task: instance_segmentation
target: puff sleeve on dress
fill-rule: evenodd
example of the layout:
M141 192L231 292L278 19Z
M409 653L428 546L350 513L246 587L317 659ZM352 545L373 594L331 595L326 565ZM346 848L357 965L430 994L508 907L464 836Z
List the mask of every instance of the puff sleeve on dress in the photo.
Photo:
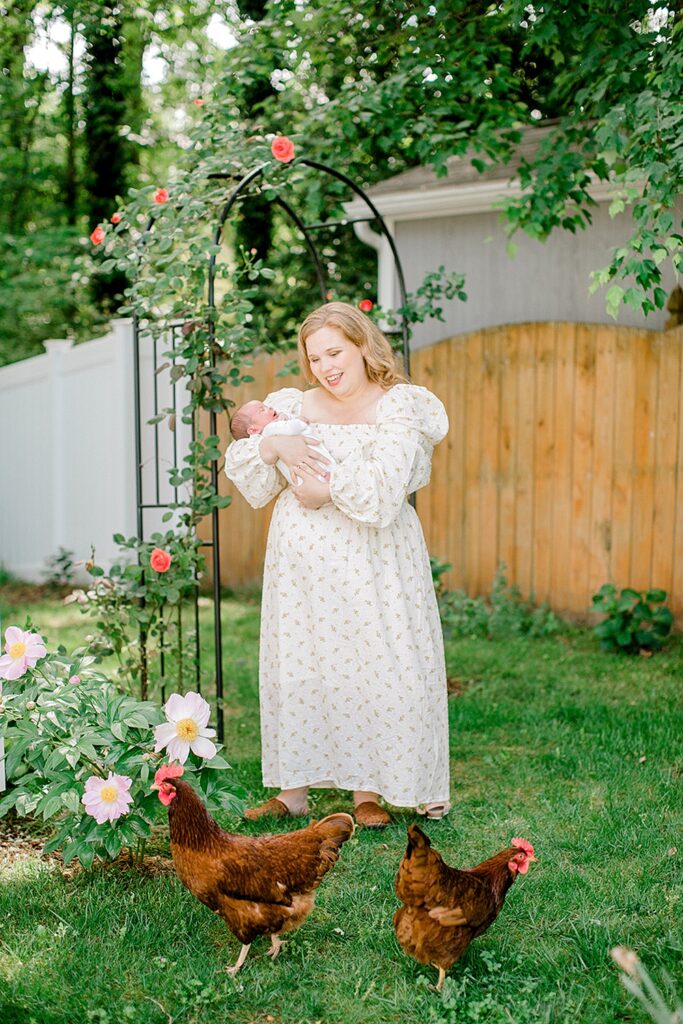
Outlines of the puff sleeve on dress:
M391 388L379 401L376 414L377 431L371 444L347 458L333 471L330 483L331 500L337 508L350 518L370 526L384 527L395 521L408 495L429 483L433 447L444 438L448 430L448 418L442 402L426 388L410 384L398 384Z
M226 451L224 471L253 509L265 506L287 486L287 482L275 465L267 465L260 456L260 448L262 438L259 434L233 441ZM298 412L302 397L302 391L294 388L285 388L267 395L264 402L278 411L294 415Z

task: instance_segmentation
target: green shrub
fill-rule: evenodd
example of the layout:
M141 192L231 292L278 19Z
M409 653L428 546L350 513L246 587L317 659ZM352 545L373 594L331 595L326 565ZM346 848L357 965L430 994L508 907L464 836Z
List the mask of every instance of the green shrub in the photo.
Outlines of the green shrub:
M626 587L619 592L613 584L604 584L592 598L593 610L601 613L606 617L592 629L600 642L600 647L606 651L636 654L643 650L658 650L671 632L673 622L672 612L663 605L667 598L667 592L658 588L641 591Z
M0 735L7 743L6 770L9 788L0 801L0 818L13 808L19 816L39 817L54 823L55 833L46 846L46 851L61 850L65 864L76 857L87 868L95 859L112 860L124 846L141 854L156 819L166 814L151 786L156 768L167 755L155 752L154 727L166 721L162 710L153 702L141 701L121 691L98 669L90 647L81 647L69 655L63 647L29 665L18 679L4 679L0 707ZM185 778L200 792L209 809L221 807L236 810L240 806L226 778L227 762L218 754L206 761L191 754L185 766ZM114 820L99 823L86 810L82 801L89 778L107 780L109 773L130 779L131 806Z
M445 587L442 577L450 568L450 564L431 558L431 567L444 635L449 638L477 637L487 639L502 639L515 636L534 638L554 635L560 629L560 622L547 605L536 606L533 601L524 599L516 586L508 584L505 574L505 566L501 564L494 579L490 596L473 598L459 590L450 591Z

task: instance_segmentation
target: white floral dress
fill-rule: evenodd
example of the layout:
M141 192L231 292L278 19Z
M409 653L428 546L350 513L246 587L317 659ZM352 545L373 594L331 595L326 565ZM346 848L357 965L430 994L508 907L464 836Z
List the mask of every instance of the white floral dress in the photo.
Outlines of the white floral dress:
M426 546L417 514L406 498L429 481L433 446L447 434L448 420L443 404L424 387L399 383L382 395L376 409L376 424L315 424L316 431L336 461L330 484L332 503L312 511L301 506L279 471L261 460L259 435L233 442L226 453L225 472L252 506L258 509L279 494L271 522L264 569L260 649L260 695L263 785L287 789L309 785L378 792L390 804L407 807L449 800L447 701L442 634ZM300 416L303 391L287 388L268 395L264 402L280 411Z

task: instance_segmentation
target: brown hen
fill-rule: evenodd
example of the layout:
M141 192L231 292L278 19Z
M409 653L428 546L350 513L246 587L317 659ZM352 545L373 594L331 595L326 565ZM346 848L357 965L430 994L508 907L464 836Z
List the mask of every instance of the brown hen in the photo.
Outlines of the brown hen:
M511 846L473 868L460 870L448 866L419 827L413 824L408 829L408 847L399 867L395 882L395 892L404 905L395 912L393 922L397 938L404 951L421 963L433 965L440 971L436 990L441 991L447 971L464 953L472 940L482 934L497 917L509 888L519 874L525 874L531 861L536 860L532 845L522 839L511 839Z
M354 823L350 815L342 813L334 814L295 832L257 837L237 835L226 832L212 819L194 789L178 778L183 768L164 765L157 771L153 788L158 790L160 799L168 808L172 857L179 880L202 902L221 917L242 945L238 959L228 972L234 975L243 965L252 942L259 935L269 935L272 943L267 955L276 957L282 945L279 935L299 927L313 908L316 890L322 879L337 861L341 846L353 835Z

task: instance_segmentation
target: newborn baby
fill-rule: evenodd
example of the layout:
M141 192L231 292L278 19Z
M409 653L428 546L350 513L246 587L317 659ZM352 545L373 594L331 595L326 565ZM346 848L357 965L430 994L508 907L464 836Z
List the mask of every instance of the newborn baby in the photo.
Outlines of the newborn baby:
M237 410L231 420L230 427L233 438L237 440L257 434L263 437L288 435L286 436L306 435L318 439L316 434L308 420L283 413L278 413L272 408L257 400L253 400L246 403ZM297 477L294 481L286 464L278 459L276 466L290 484L297 484L302 481ZM328 469L332 468L336 463L322 443L314 448L329 460ZM324 482L326 478L320 474L319 479Z

